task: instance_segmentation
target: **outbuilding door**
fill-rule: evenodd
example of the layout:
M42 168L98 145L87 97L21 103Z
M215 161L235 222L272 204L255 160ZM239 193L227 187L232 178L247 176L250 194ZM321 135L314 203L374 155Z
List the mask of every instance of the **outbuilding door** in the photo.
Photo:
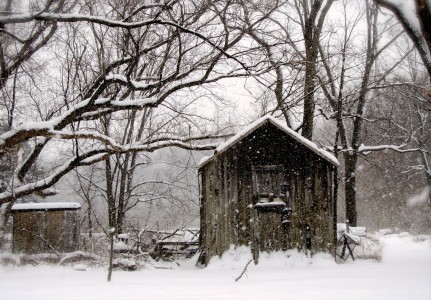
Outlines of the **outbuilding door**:
M253 207L253 233L254 237L253 242L253 253L258 256L258 251L274 251L287 249L288 237L288 226L286 218L286 209L288 206L288 187L285 169L282 165L266 165L266 166L252 167L253 187L254 200Z

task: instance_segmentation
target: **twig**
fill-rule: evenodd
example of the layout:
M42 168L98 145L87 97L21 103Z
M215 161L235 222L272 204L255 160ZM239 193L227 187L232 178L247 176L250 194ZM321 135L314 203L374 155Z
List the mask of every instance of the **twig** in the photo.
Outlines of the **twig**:
M245 273L247 269L247 268L249 265L249 264L254 260L250 259L243 270L239 277L236 278L235 281L236 282L240 280Z
M59 252L50 244L48 240L43 237L43 236L33 232L24 228L18 228L21 230L27 232L36 237L40 239L56 254L59 259L61 259L61 256Z
M163 241L175 235L180 229L176 229L174 232L161 239L160 241Z

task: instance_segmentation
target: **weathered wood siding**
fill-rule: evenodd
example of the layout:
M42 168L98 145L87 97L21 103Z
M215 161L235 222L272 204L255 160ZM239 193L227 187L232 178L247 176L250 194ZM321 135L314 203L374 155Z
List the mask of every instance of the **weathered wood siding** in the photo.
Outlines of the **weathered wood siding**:
M206 265L211 257L222 254L231 245L250 245L253 249L255 259L257 260L259 252L292 248L305 249L305 234L306 226L310 225L312 236L312 250L333 252L335 248L335 233L334 226L336 210L333 186L337 168L271 124L266 124L259 128L241 141L213 159L202 167L199 171L203 179L201 191L201 248L206 254L202 261ZM257 210L254 206L258 200L257 195L253 191L252 169L259 166L282 165L284 172L284 176L288 187L289 197L288 205L293 209L290 226L286 229L282 223L281 213Z
M52 248L59 252L71 252L79 250L79 210L42 210L40 211L17 211L13 212L13 253L24 253L29 254L53 252Z
M40 211L33 212L25 212L15 213L13 217L13 253L25 253L29 254L36 253L42 253L46 247L45 242L40 238L36 236L45 231L45 213Z

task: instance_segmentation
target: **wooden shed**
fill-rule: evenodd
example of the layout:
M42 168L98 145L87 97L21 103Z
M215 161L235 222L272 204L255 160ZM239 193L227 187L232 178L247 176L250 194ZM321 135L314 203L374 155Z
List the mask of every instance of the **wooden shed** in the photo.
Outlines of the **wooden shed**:
M80 203L26 203L24 204L15 204L12 208L13 223L12 242L12 252L30 254L56 252L65 253L79 250L80 220Z
M256 264L261 251L272 251L296 248L302 250L309 248L313 251L325 251L335 255L336 239L336 180L338 161L333 155L319 148L314 144L271 116L264 116L253 123L217 148L212 156L203 158L198 167L200 190L200 244L201 250L200 263L207 265L212 256L220 255L232 245L250 245Z

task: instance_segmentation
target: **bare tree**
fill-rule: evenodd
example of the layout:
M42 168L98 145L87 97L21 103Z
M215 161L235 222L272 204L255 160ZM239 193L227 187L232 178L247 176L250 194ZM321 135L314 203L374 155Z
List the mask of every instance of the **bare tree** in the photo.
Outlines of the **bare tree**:
M21 26L27 26L31 32L47 25L50 33L41 37L44 43L25 47L32 50L18 65L15 58L21 57L20 50L13 52L14 46L9 49L11 53L3 56L2 91L8 91L12 85L10 70L19 70L23 82L27 75L25 71L28 63L35 54L35 49L47 49L45 55L51 55L50 47L41 48L54 38L52 46L69 47L76 36L76 31L69 31L70 39L63 33L76 24L80 25L79 32L83 32L79 51L70 51L65 57L57 56L54 63L59 73L68 75L67 89L61 88L64 96L61 100L56 95L58 89L39 98L33 99L35 106L41 109L47 104L40 102L47 97L52 97L49 110L41 111L40 117L31 122L19 118L14 114L11 128L0 136L0 156L15 151L25 143L31 147L31 152L14 171L13 187L0 193L0 203L4 204L35 192L43 193L74 168L108 160L109 156L116 154L130 155L134 152L150 152L167 147L201 150L214 149L214 143L205 143L213 134L201 131L192 124L192 135L184 136L179 127L169 132L153 132L138 139L135 137L122 139L94 126L94 120L116 120L125 110L138 111L150 110L163 106L172 98L200 86L235 76L247 76L252 71L240 61L242 53L235 47L243 37L243 30L230 29L226 15L234 16L230 1L169 1L163 4L150 5L126 1L120 7L118 3L91 2L83 4L73 1L61 1L43 8L35 7L29 12L6 12L0 19L2 37L12 38L17 45L29 38L21 35ZM33 181L28 178L28 171L46 151L56 147L60 141L71 150L59 165L49 170L44 178ZM70 64L70 60L81 65L72 77L70 71L77 65ZM42 79L35 74L30 74L35 85ZM9 96L6 105L13 106Z
M271 10L263 10L259 5L242 1L242 5L247 8L244 14L245 23L248 24L246 34L252 38L261 51L261 56L258 60L260 64L268 66L268 73L261 76L257 79L264 88L263 98L275 99L275 105L266 99L261 99L264 108L262 113L273 113L277 111L281 112L288 125L298 131L302 129L302 134L311 141L315 119L315 95L319 87L317 80L317 75L319 54L318 47L327 14L334 1L307 1L289 2L281 1L272 1ZM256 26L253 22L259 14L269 14L265 22ZM301 115L297 113L299 104L303 105ZM267 96L268 92L272 94Z
M343 28L344 33L340 43L341 49L339 57L330 52L332 45L320 46L320 50L325 72L324 76L320 78L321 85L333 113L330 117L335 118L337 126L335 141L335 153L341 151L344 161L344 190L346 205L346 219L355 227L357 223L356 194L357 194L356 177L356 170L361 154L371 151L392 150L403 152L416 151L416 149L406 149L406 145L402 143L398 145L387 145L365 146L364 131L366 124L370 121L366 107L375 96L374 87L384 87L387 76L396 69L399 65L412 51L411 49L404 53L394 62L387 65L380 64L380 56L400 38L402 32L395 33L392 37L388 37L387 42L381 45L380 41L383 34L388 34L387 28L378 23L379 12L375 6L366 1L364 12L359 11L353 18L347 18L347 2L343 1L345 12ZM354 53L353 39L356 29L363 17L367 26L365 53ZM339 65L339 71L335 74L335 65ZM355 61L358 56L364 62ZM359 72L360 77L356 76ZM357 66L361 66L359 70Z
M395 151L373 151L363 153L358 174L358 210L361 219L374 228L395 227L418 233L429 232L430 218L430 204L423 197L421 203L410 203L414 196L428 191L430 186L429 153L431 147L429 138L430 124L429 120L430 104L424 92L428 80L426 76L414 76L408 77L404 76L397 78L399 83L379 91L377 95L378 100L370 104L368 118L374 120L366 127L364 139L371 144L405 145L405 149L416 149L416 151L402 153ZM412 70L418 70L416 65L412 64Z
M19 72L22 65L30 60L34 54L48 43L56 31L58 27L56 22L31 22L31 20L26 21L24 25L18 29L15 25L8 26L5 24L14 24L14 21L10 22L7 20L15 15L15 9L28 9L24 7L20 7L20 3L15 3L11 0L6 0L3 7L0 7L3 11L0 14L0 38L1 42L0 49L0 88L3 89L7 81ZM66 13L70 11L76 3L76 1L47 1L45 5L38 3L30 3L31 8L37 12Z
M413 0L403 1L402 3L389 0L373 0L379 5L392 11L402 25L416 47L416 48L420 55L429 75L431 81L431 5L429 1L419 0Z
M300 21L304 38L305 54L304 100L303 110L302 135L312 141L314 124L315 102L314 94L317 87L316 81L317 69L317 62L319 54L319 42L321 35L324 21L328 12L334 1L330 0L325 1L319 0L314 0L312 1L306 0L295 1L295 6L300 17Z
M246 34L256 43L256 48L260 50L260 55L255 58L262 66L266 66L266 72L262 72L259 77L254 77L263 90L260 95L255 95L256 101L260 104L261 108L260 115L271 113L281 112L288 126L295 129L298 117L295 111L300 105L303 99L302 90L303 92L303 67L305 63L303 55L299 48L298 43L293 36L298 35L299 30L298 26L293 26L292 16L293 10L285 1L273 1L270 5L263 8L256 4L243 1L242 4L244 8L244 22L248 25ZM259 23L255 22L258 16L266 16L265 22Z

